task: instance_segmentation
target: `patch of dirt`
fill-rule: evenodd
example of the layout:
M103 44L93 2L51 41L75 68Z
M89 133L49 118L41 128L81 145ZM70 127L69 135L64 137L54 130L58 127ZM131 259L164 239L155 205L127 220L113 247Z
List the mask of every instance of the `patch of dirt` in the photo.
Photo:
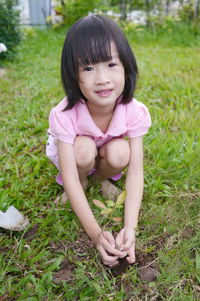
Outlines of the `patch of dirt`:
M89 258L89 250L95 247L93 243L88 237L86 233L82 231L81 230L76 241L72 242L66 241L61 241L58 243L51 242L49 247L50 249L51 250L56 252L61 250L65 252L70 249L73 250L76 255L75 255L78 260L85 259Z
M170 236L170 234L169 233L165 233L152 240L145 245L139 250L136 250L136 263L138 266L138 276L141 280L142 281L147 282L151 282L156 280L159 274L159 271L157 265L157 254L159 250L163 248ZM150 253L146 253L140 250L143 249L144 250L149 248L150 247L154 247L154 248Z
M149 266L150 267L143 267L139 268L138 275L141 280L145 282L152 282L156 280L159 274L158 270Z
M91 256L89 251L94 247L94 245L90 240L85 232L81 231L80 232L76 241L72 242L64 241L57 243L51 242L50 245L49 249L54 252L58 252L61 250L65 252L67 252L67 250L71 249L75 254L70 260L70 261L66 258L61 264L59 271L53 274L53 281L57 284L62 283L60 282L64 281L70 284L74 282L74 271L76 266L73 262L85 260L90 260L90 256Z
M59 284L63 281L67 282L68 283L72 283L74 282L74 278L73 274L75 266L66 259L61 263L61 269L57 272L53 274L53 282L57 284Z
M163 234L155 238L149 242L147 243L146 247L148 248L150 246L155 246L154 252L158 253L156 252L164 247L162 246L164 246L171 235L168 233L163 233Z
M24 234L23 238L30 242L31 241L34 239L36 232L37 234L38 228L38 224L35 224L33 227Z
M120 290L121 290L123 286L124 292L125 290L126 299L122 299L125 301L142 301L138 299L137 299L135 295L134 298L132 298L134 290L134 285L132 279L129 278L131 277L126 277L126 275L124 275L124 276L118 279L117 278L116 285L119 291Z
M116 277L125 274L127 269L134 265L138 270L138 276L143 283L155 281L159 275L159 271L157 265L157 254L160 249L165 245L170 236L168 233L164 233L164 234L152 240L145 245L140 248L136 250L136 261L134 264L130 264L125 260L127 258L119 259L120 264L110 269L106 266L104 266L110 277ZM66 241L62 241L58 243L51 242L49 248L53 252L57 252L62 251L66 252L69 250L73 250L74 257L70 258L70 263L67 258L61 265L60 270L53 275L54 282L57 283L64 281L71 283L75 280L73 275L76 266L74 262L78 261L89 260L91 259L91 254L90 250L94 248L94 244L90 240L85 232L81 230L78 235L77 241L72 242ZM155 247L150 253L143 252L150 247ZM132 288L131 284L126 286L127 291Z
M183 231L181 237L183 238L181 239L185 239L192 238L190 237L195 235L195 231L193 227L191 226L186 226Z
M114 277L116 277L125 273L127 269L128 268L134 264L129 264L126 259L126 257L122 258L118 258L119 264L109 269L108 267L108 272Z
M153 252L149 253L145 253L140 250L136 250L136 265L137 263L138 267L142 267L147 265L151 265L151 266L155 267L156 257L157 259L157 255L156 251L155 253Z
M150 282L155 281L159 274L159 271L156 264L157 256L158 251L163 247L170 236L168 233L164 233L164 234L152 240L146 245L142 246L142 247L139 251L137 248L136 253L136 262L133 264L129 264L126 260L125 258L121 259L119 259L120 264L110 269L108 269L109 274L110 274L114 277L116 277L125 273L127 269L134 265L139 268L138 269L138 275L141 280L145 282ZM142 251L141 250L142 249L144 250L152 246L155 247L151 252L152 253L146 253Z

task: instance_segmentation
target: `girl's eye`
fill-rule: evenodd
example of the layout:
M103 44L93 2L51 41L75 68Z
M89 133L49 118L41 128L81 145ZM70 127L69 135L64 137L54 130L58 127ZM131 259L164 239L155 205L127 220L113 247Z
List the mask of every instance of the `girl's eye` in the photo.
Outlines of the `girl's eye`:
M87 66L83 68L83 71L92 71L92 67L88 66Z
M114 63L109 63L109 65L107 65L111 68L116 66L118 64Z

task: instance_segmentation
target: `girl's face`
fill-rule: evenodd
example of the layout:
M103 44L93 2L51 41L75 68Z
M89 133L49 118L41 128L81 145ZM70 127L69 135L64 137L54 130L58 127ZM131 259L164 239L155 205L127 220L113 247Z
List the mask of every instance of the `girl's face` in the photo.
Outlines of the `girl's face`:
M96 106L98 109L108 107L113 108L118 98L122 93L124 89L125 81L125 74L123 65L119 58L118 52L114 43L112 41L111 46L111 52L112 60L105 62L101 62L93 65L79 66L79 86L82 93L87 101L87 106L91 106L89 105Z

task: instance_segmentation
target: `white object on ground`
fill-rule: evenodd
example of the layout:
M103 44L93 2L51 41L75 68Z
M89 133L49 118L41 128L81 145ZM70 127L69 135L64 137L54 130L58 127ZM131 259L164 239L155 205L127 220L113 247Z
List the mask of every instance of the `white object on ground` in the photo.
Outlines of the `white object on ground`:
M1 43L0 44L0 54L2 52L6 52L7 50L7 48L5 44Z
M10 206L5 213L0 210L0 227L5 229L17 231L20 231L25 229L29 223L28 219L23 216L14 206Z

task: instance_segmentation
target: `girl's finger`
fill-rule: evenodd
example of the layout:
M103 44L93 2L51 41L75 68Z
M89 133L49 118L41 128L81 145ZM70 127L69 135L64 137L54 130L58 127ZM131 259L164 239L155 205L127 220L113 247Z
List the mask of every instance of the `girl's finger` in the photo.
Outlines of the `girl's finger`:
M124 252L122 252L118 250L113 247L106 241L105 240L103 245L105 249L105 250L111 254L115 255L116 256L122 256L126 253Z
M106 265L114 265L117 260L118 257L116 256L109 256L106 251L102 248L99 248L99 251L101 255L103 263Z
M113 235L109 232L103 232L103 235L111 245L114 249L115 246L115 241Z
M127 262L130 264L134 263L135 261L135 256L133 257L128 257L130 256L126 257Z
M123 249L123 245L124 233L124 229L122 229L118 234L115 241L116 247L118 250L122 250Z
M126 250L130 248L134 243L134 235L133 237L132 233L128 232L130 233L125 233L124 244L124 249Z
M128 255L126 259L129 263L134 263L135 261L135 244L133 244L128 251Z
M123 249L126 250L128 250L131 246L133 244L133 240L132 239L128 239L128 241L127 239L124 245L123 244Z
M116 248L116 249L121 250L122 249L123 241L121 237L120 236L119 234L116 238L115 242Z
M111 268L119 264L119 261L116 261L112 264L108 266Z

